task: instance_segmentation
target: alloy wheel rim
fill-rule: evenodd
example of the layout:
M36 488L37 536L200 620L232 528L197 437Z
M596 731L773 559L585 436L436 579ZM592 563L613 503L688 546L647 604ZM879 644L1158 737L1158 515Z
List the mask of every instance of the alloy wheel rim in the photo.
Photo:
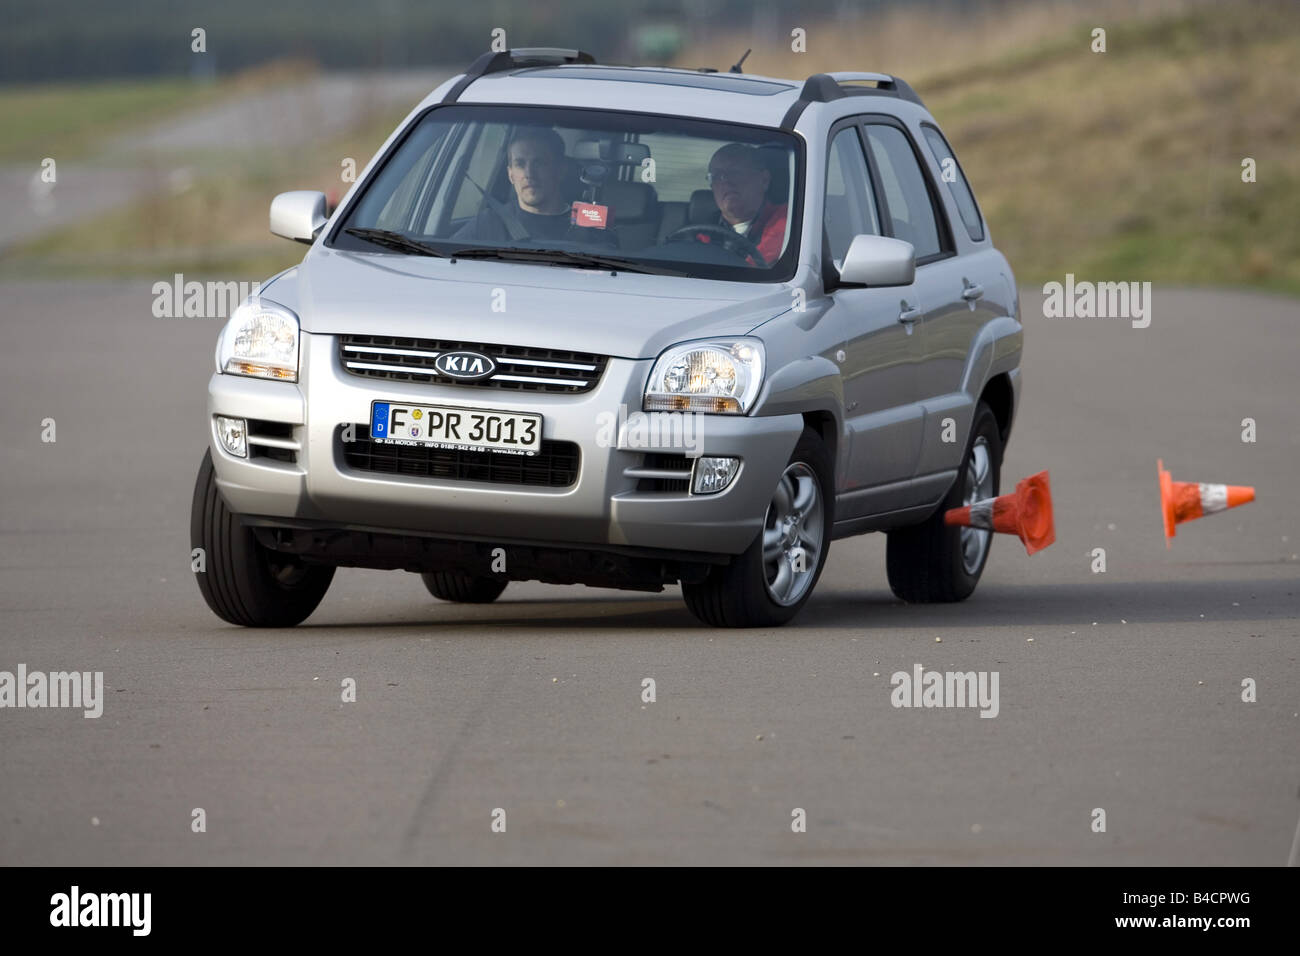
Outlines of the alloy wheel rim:
M788 607L800 601L810 590L822 557L824 529L822 493L819 480L812 468L800 461L786 467L767 511L762 538L762 554L765 583L769 597L778 605Z
M987 440L981 436L973 444L965 472L963 505L967 506L994 497L993 476L991 457ZM969 576L978 572L987 554L992 532L984 529L962 527L960 538L963 566Z

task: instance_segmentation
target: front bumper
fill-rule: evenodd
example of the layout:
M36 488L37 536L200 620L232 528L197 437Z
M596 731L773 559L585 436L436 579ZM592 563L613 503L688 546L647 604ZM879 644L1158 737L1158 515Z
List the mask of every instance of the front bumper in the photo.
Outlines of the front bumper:
M340 368L336 336L302 333L300 380L296 385L215 373L209 384L209 436L218 485L231 511L241 514L365 526L481 541L496 538L551 545L622 546L715 554L739 554L760 531L773 492L803 428L802 416L696 416L692 428L663 428L659 436L678 436L678 444L647 444L645 432L610 427L638 411L652 360L610 359L600 382L586 393L560 394L397 382L353 376ZM354 470L341 460L339 426L368 424L372 400L451 405L542 414L544 439L575 443L581 450L577 481L563 488L410 477ZM726 490L713 495L638 490L637 470L649 453L739 457L741 470ZM242 459L226 454L215 437L215 414L270 423L283 460L264 456Z

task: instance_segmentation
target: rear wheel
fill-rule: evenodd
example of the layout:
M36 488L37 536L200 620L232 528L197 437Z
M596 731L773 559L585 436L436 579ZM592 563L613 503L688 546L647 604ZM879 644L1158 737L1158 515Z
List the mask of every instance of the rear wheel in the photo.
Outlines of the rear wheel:
M910 603L952 602L965 599L974 591L987 561L992 531L944 525L944 514L947 510L997 496L999 492L1002 442L995 415L984 402L977 405L971 433L959 473L948 495L934 514L923 523L890 531L887 537L887 574L894 595Z
M435 597L448 602L483 604L495 601L503 592L507 584L507 580L469 574L461 570L426 572L420 575L427 589Z
M336 570L333 566L305 564L295 557L265 548L258 543L252 530L227 508L216 485L210 450L205 454L196 481L191 513L191 546L203 551L204 570L195 573L200 590L208 606L225 622L248 627L283 627L296 625L307 618L322 601Z
M688 609L705 624L723 627L773 627L790 621L809 599L825 564L831 537L833 464L823 441L813 430L805 429L777 486L766 512L763 529L749 548L725 567L713 567L703 582L681 585Z

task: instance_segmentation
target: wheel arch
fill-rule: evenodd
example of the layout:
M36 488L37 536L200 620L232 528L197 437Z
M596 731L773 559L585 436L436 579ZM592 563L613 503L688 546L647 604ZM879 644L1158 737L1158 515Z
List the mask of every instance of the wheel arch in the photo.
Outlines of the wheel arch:
M832 461L838 467L839 460L838 453L840 442L840 426L839 422L831 411L825 409L806 410L802 414L805 426L818 434L827 447Z
M985 385L979 398L990 407L997 421L1000 436L1004 445L1008 441L1014 418L1015 408L1015 396L1010 377L1007 373L999 373L991 378Z

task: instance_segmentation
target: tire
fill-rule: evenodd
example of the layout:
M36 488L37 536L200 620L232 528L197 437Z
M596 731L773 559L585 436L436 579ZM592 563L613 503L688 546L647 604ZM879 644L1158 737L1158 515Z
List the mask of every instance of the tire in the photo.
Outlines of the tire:
M476 575L460 570L445 571L423 572L420 576L431 595L441 600L459 603L481 604L492 603L504 592L508 580Z
M825 564L829 550L834 503L833 484L834 465L824 442L812 429L803 430L765 516L764 527L752 544L726 567L712 567L703 582L682 584L682 592L689 611L702 622L713 627L776 627L791 621L811 596ZM788 544L804 548L804 572L794 571ZM780 519L781 513L801 516L786 533ZM799 498L815 492L815 500L799 506ZM765 541L770 549L767 562L764 558ZM806 558L815 543L812 561Z
M299 624L315 610L326 593L336 570L333 566L305 564L288 555L269 550L258 543L252 530L227 508L216 485L210 450L205 454L197 476L191 512L191 546L204 550L205 570L195 574L204 600L216 615L228 623L248 627L287 627Z
M944 525L944 512L975 500L999 495L1003 447L997 420L991 409L982 400L976 407L972 428L958 474L947 496L932 516L922 523L888 532L886 561L889 584L894 594L908 603L936 603L962 601L974 591L987 561L993 532ZM981 444L988 469L987 478L978 481ZM978 546L978 554L972 555L970 545Z

